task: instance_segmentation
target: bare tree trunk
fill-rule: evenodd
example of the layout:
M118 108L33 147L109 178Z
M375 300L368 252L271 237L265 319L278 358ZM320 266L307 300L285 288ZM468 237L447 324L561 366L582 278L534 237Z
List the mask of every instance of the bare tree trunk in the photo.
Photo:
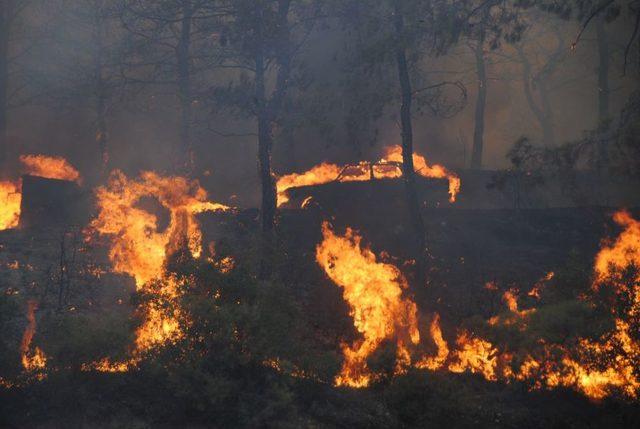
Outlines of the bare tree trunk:
M191 0L182 0L182 8L181 31L176 53L177 60L178 94L181 112L179 138L180 136L180 148L174 148L174 154L176 165L176 170L184 173L188 175L192 173L194 160L191 137L192 105L192 92L191 87L190 60L191 29L193 13Z
M486 100L487 94L487 86L486 67L484 55L484 37L481 37L477 44L475 49L476 67L478 83L478 94L475 107L475 116L474 135L471 165L472 169L482 169L482 160L484 137Z
M7 151L7 121L8 99L8 79L9 55L8 51L9 33L9 6L7 1L0 1L0 172L6 161Z
M403 17L398 3L394 1L395 7L395 27L397 40L396 51L396 58L399 81L401 89L401 105L400 112L402 135L403 180L405 188L406 201L415 235L416 279L419 286L424 286L424 281L426 260L425 256L426 248L426 231L420 208L416 187L416 178L413 160L413 139L411 114L412 96L412 91L405 50L401 40L404 29Z

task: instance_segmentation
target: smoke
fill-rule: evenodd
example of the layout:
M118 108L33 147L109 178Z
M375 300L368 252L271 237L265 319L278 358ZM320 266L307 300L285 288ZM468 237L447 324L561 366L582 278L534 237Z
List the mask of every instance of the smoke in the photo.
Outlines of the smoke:
M306 42L297 61L304 66L296 77L303 85L294 92L300 100L293 104L274 144L273 160L276 173L281 174L304 170L323 161L340 163L379 158L383 148L400 142L396 101L389 103L371 123L360 123L355 131L347 128L349 109L356 104L343 74L349 64L342 49L346 35L334 22L315 28ZM38 91L10 112L9 131L13 159L26 152L63 156L71 161L91 183L100 179L94 163L99 156L95 134L95 108L87 101L92 88L70 90L74 77L64 75L74 61L84 61L93 53L87 48L89 27L71 27L52 38L40 37L32 50L22 59L15 85L37 82ZM576 49L569 48L579 28L579 22L554 20L548 17L536 21L523 40L535 70L541 68L553 47L554 27L562 34L566 51L548 83L557 143L573 140L597 126L597 54L594 28L587 29ZM150 85L145 87L127 88L131 92L113 97L107 116L111 164L131 175L143 170L168 171L171 165L172 147L179 138L179 109L174 87L163 85ZM222 114L203 101L194 107L197 119L193 125L193 137L196 154L196 173L215 200L254 207L259 200L256 158L256 125L251 121ZM420 67L426 73L425 80L434 83L445 80L462 82L468 91L466 108L451 118L441 118L428 113L414 114L415 148L432 162L455 168L468 168L471 156L477 83L473 53L465 40L443 56L426 58ZM506 166L505 152L522 135L542 144L540 127L526 101L522 87L522 66L516 60L514 47L504 43L498 49L487 52L488 86L486 113L484 167L492 170ZM633 57L626 77L622 75L622 51L633 24L629 16L624 15L606 26L611 46L610 84L611 91L611 116L617 115L631 90L638 87ZM37 10L27 9L25 35L36 37L36 25L54 29L63 17L55 7L46 5ZM388 88L362 86L374 96L396 86L393 70L386 75ZM213 73L202 79L211 79L210 85L223 85L230 75ZM55 12L47 15L48 7Z

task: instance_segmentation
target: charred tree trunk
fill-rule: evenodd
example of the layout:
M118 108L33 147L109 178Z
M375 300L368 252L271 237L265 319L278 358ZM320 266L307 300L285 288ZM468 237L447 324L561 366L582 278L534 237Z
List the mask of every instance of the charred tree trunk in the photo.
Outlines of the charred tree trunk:
M8 1L0 1L0 169L5 165L7 153L7 121L8 99L8 79L9 57L8 47L9 43L9 29L10 13Z
M192 99L190 59L191 29L193 14L191 0L182 0L182 14L179 40L176 51L178 94L181 114L180 119L179 133L180 147L174 149L175 166L176 170L188 175L192 173L194 160L193 155L191 136L192 104Z
M416 178L413 160L413 138L411 112L412 98L412 91L405 49L402 43L402 35L404 31L403 17L399 5L395 1L395 26L397 41L395 51L399 81L401 90L401 106L400 111L402 139L402 156L403 160L402 167L403 179L408 209L415 236L416 276L416 281L420 286L424 286L424 281L426 260L425 256L426 246L426 231L420 208L416 187Z
M484 38L482 35L475 48L476 67L478 83L478 94L475 107L475 116L474 135L471 165L471 169L482 169L482 159L484 139L485 118L485 114L487 91L487 86L486 67L484 53Z

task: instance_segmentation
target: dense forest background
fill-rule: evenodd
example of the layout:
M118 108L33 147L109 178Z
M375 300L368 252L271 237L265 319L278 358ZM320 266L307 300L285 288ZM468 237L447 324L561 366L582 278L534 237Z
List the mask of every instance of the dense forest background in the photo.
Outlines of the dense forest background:
M251 2L179 1L12 1L3 2L6 80L6 149L8 158L21 153L49 153L65 156L90 176L96 172L103 144L111 165L131 172L143 169L168 170L177 154L176 146L188 144L196 154L194 174L211 173L207 186L217 200L226 201L235 194L243 206L259 205L259 176L256 169L257 129L249 103L255 72L248 33L252 32ZM430 11L409 24L407 34L417 37L407 43L414 89L437 86L423 94L422 107L414 109L415 149L433 161L455 168L471 167L479 92L485 98L482 168L495 169L509 165L505 155L519 137L528 136L535 145L546 146L577 140L617 116L636 87L640 61L635 29L636 9L635 2L607 2L606 9L590 17L601 5L596 2L542 2L464 1L448 3L414 1L404 7L429 7ZM385 45L389 12L380 2L291 1L289 79L273 139L273 170L278 174L305 170L321 161L354 161L376 157L384 146L399 143L397 107L400 88ZM265 54L267 91L274 91L279 68L275 52ZM444 27L428 26L437 18ZM483 65L483 78L479 78L479 58Z

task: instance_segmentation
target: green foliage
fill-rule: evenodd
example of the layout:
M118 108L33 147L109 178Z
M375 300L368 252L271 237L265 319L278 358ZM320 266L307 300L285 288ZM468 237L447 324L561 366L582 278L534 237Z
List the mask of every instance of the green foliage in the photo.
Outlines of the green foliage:
M74 312L65 311L49 313L39 321L34 341L46 352L49 366L79 369L81 364L95 361L107 356L116 361L125 357L126 352L133 340L133 327L128 318L118 311Z

